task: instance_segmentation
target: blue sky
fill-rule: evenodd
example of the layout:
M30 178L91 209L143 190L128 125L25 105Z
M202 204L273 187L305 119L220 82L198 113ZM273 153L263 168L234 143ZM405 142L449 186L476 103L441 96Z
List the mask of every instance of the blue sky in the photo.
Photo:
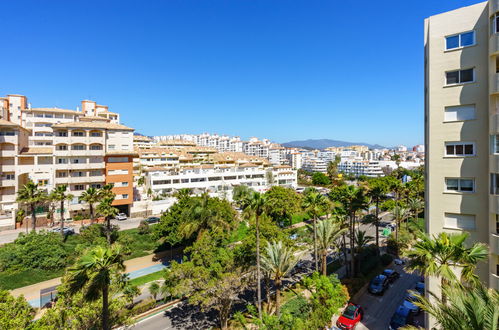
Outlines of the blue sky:
M246 0L82 1L15 1L2 2L0 68L0 94L26 94L33 107L51 106L74 108L84 99L92 99L122 114L122 122L146 135L215 132L233 135L266 137L278 142L310 138L328 138L348 141L376 143L389 146L401 143L411 145L423 143L423 21L425 17L479 2L461 0L385 1Z

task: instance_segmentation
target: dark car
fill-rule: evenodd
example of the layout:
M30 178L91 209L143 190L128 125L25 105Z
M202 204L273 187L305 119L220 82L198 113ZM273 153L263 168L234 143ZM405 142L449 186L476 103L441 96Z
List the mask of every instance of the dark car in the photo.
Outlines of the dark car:
M415 302L418 300L416 296L412 293L409 292L406 296L404 302L403 301L403 306L410 309L414 314L418 314L421 312L421 308L414 303Z
M145 220L145 221L150 224L157 223L161 220L160 219L159 217L150 217Z
M72 228L67 227L63 227L62 231L65 236L74 235L75 233L74 229ZM53 229L50 231L57 233L61 233L61 229L62 228L58 227Z
M425 291L425 283L423 282L418 282L415 287L415 292L416 290L419 294L424 295Z
M389 328L391 330L399 329L400 328L411 323L412 321L412 314L410 309L402 305L398 307L396 311L393 315L390 321Z
M362 308L358 305L351 303L350 302L345 309L342 314L338 319L336 323L336 326L341 329L346 329L350 330L355 328L357 324L361 321L363 316L363 312Z
M390 283L392 283L400 277L400 274L394 270L392 269L385 269L382 274L383 275L387 277Z
M388 279L385 275L378 275L372 279L368 287L368 291L372 294L383 295L386 290L387 289L389 284Z

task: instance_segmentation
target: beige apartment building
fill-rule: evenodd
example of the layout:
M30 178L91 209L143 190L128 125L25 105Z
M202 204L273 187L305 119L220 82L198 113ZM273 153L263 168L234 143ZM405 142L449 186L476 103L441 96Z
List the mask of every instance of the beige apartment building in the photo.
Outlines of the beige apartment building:
M425 146L426 153L426 208L427 230L431 235L442 232L457 233L466 232L470 234L470 242L484 242L491 248L488 262L479 266L478 273L482 282L492 288L499 289L499 117L499 0L491 0L426 18L425 23ZM437 280L429 279L429 290L438 291Z

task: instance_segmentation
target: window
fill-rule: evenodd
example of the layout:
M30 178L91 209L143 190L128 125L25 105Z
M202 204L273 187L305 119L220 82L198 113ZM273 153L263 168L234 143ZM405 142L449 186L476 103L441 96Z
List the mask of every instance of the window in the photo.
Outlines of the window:
M85 133L81 131L76 131L72 133L72 136L81 137L85 136Z
M15 178L15 174L7 174L3 177L5 177L5 180L14 180Z
M496 234L499 234L499 215L496 214Z
M499 174L495 173L491 173L490 179L491 177L490 188L491 189L490 193L495 195L499 195Z
M468 31L470 32L466 32L455 35L449 36L446 37L446 50L461 48L474 45L475 43L475 35L474 31Z
M110 144L109 146L108 144L108 149L110 150L114 150L115 149L115 145L114 144Z
M70 149L75 150L85 150L85 145L80 144L78 145L72 145L72 148Z
M445 186L446 191L451 192L474 192L474 180L472 179L456 178L446 178L445 180L446 188Z
M101 145L91 145L90 148L90 150L101 150L103 149Z
M75 172L72 172L71 176L74 177L82 177L87 176L83 173L85 172L79 171Z
M39 186L43 186L41 187L48 185L48 179L39 179L41 180L37 180L39 181L37 182Z
M108 171L108 175L124 175L128 174L128 170L124 169L119 169L115 170L110 170Z
M85 188L84 185L80 184L76 184L78 185L74 185L73 190L77 191L81 191L86 189Z
M92 137L100 137L103 135L99 132L91 132L90 135Z
M446 143L445 146L445 156L453 156L458 157L471 156L475 156L474 143L458 142L455 143Z
M56 176L59 178L63 178L67 177L67 172L57 172Z
M460 70L450 71L446 72L446 85L453 85L466 83L473 82L474 80L474 69L472 68L470 69Z
M476 111L475 110L475 105L463 105L461 106L453 106L445 107L444 123L445 122L449 122L460 121L471 120L476 118L475 115Z
M57 136L62 137L67 137L68 135L69 134L65 131L60 131L56 133Z
M91 184L91 187L98 189L99 189L103 186L100 184Z
M121 182L121 187L128 187L128 182Z
M445 213L444 218L444 227L447 228L453 229L474 230L475 228L475 216L473 215L456 214L450 213Z
M63 158L58 158L60 159L57 159L58 164L66 164L68 163L67 159Z
M127 157L109 157L107 161L109 163L114 163L129 162L129 158Z

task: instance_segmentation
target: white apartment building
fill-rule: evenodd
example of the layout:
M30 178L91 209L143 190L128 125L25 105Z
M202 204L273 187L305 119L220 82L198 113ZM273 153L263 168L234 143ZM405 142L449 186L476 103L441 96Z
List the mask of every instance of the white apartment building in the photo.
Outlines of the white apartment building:
M347 174L358 176L376 177L383 176L384 174L380 165L379 161L374 161L366 160L359 158L355 159L342 159L338 165L338 171Z
M328 163L322 159L315 157L310 156L306 156L302 158L302 169L311 172L319 172L326 173L327 169Z
M426 18L425 23L425 104L426 196L426 206L427 232L432 235L442 232L458 233L465 232L470 233L470 243L478 241L488 244L491 250L488 263L479 265L477 272L482 282L495 289L499 289L499 150L499 61L499 0L491 0ZM438 280L429 278L429 289L438 293Z

